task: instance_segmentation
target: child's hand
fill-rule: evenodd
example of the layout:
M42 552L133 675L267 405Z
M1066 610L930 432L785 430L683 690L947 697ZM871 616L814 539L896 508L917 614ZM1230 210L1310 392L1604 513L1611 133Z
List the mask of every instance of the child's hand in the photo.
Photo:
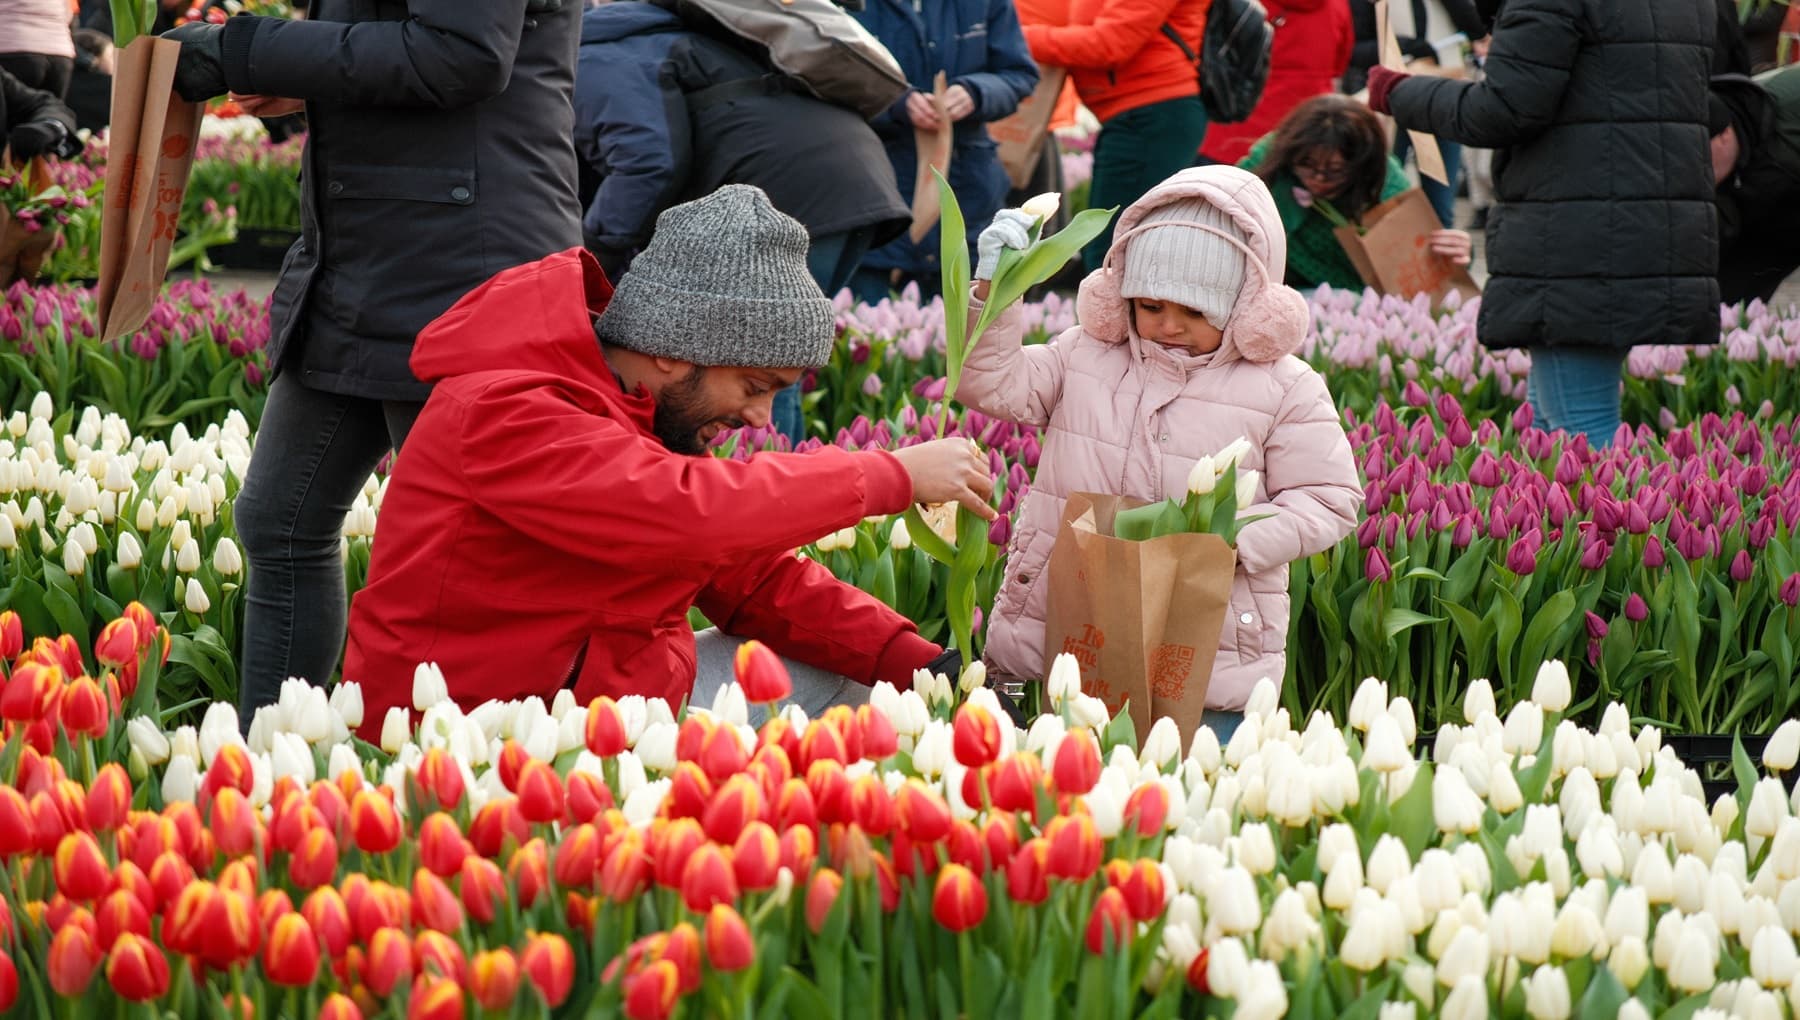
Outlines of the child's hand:
M1031 230L1038 218L1019 209L1001 209L995 216L991 224L980 233L977 244L978 260L974 275L976 280L991 280L1003 249L1023 250L1031 245Z
M1459 265L1467 265L1471 262L1472 244L1471 235L1464 231L1452 229L1441 229L1432 232L1429 236L1429 247L1433 253L1447 258L1453 263Z

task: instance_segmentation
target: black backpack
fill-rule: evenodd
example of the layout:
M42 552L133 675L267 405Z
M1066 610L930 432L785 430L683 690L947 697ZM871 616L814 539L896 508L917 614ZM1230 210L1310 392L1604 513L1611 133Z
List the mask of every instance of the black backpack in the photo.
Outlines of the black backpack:
M1260 99L1270 70L1274 28L1268 21L1265 8L1256 0L1212 0L1203 36L1201 53L1197 55L1167 22L1161 29L1197 67L1200 84L1200 96L1211 123L1240 123L1248 118Z

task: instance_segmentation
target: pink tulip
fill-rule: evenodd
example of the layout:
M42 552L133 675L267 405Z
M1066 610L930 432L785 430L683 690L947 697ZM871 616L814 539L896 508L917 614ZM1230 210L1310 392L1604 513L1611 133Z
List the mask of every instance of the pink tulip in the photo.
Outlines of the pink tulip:
M1640 595L1634 592L1628 596L1624 606L1624 616L1633 623L1642 623L1649 615L1648 606Z

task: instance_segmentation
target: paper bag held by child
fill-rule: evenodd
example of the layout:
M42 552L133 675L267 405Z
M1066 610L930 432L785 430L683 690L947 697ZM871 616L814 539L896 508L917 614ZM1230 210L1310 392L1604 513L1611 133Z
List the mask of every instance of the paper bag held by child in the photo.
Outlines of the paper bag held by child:
M1080 665L1083 692L1102 699L1115 714L1127 703L1140 738L1158 716L1172 717L1186 744L1202 721L1208 685L1222 633L1235 572L1235 551L1213 534L1176 534L1139 542L1112 537L1115 514L1140 504L1112 495L1077 493L1070 496L1049 564L1045 670L1058 653L1071 653Z

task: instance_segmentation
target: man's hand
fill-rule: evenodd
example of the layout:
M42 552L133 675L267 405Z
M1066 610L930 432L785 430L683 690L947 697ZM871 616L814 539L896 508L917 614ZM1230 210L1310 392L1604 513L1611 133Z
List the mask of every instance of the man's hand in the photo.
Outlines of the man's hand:
M173 28L161 36L181 43L181 47L174 79L174 90L187 102L203 102L228 92L223 63L223 25L194 22Z
M1031 230L1038 218L1019 209L1001 209L979 236L977 246L978 258L974 276L976 280L987 281L993 279L1003 249L1025 250L1031 243Z
M954 501L985 520L993 521L999 514L990 504L994 488L987 461L973 441L965 438L947 438L893 451L892 455L902 463L912 481L914 502L932 504Z
M13 130L6 141L14 158L22 162L43 155L53 155L64 158L78 154L83 146L79 139L70 133L62 123L51 120L26 121Z
M935 106L932 97L922 92L914 91L907 96L906 109L913 126L920 130L935 131L940 127Z
M958 84L947 87L945 95L946 111L951 121L955 122L965 119L975 111L974 97L965 86Z

